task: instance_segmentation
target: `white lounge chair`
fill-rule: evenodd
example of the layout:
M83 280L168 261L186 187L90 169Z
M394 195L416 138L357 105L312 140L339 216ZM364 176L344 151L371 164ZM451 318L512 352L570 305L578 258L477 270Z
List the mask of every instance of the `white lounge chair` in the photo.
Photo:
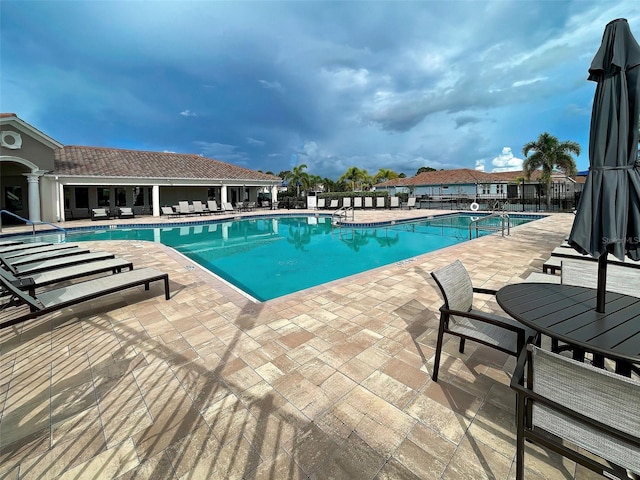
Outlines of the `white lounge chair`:
M216 214L221 213L221 211L218 206L216 201L214 200L211 200L207 201L207 204L209 212Z
M193 213L201 215L205 215L209 214L209 212L207 208L206 210L201 201L194 201L192 202L193 206Z
M23 242L16 244L11 244L4 246L0 248L0 254L5 254L16 251L37 248L54 245L53 243L49 242L35 242L21 243Z
M326 202L325 198L319 198L317 201L317 208L320 209L324 209L325 207L325 202Z
M351 207L351 197L344 197L343 200L343 208L347 208Z
M170 206L163 206L162 205L161 210L162 215L169 217L174 216L179 216L180 214L178 212L174 211L172 207Z
M403 202L402 207L403 208L412 209L416 207L416 197L410 197L407 202Z
M367 209L373 208L373 198L369 196L368 196L364 198L364 208Z
M179 201L178 204L178 213L181 215L192 215L194 211L190 208L189 203L188 201Z
M334 210L339 208L339 200L337 199L332 199L329 206L329 209L334 209Z
M362 208L362 197L354 197L353 202L353 207L356 208Z
M376 196L376 208L380 208L384 209L386 205L385 199L386 198L382 196L378 196L377 198Z
M400 206L400 201L399 197L395 196L391 196L393 197L390 197L390 208L399 208Z

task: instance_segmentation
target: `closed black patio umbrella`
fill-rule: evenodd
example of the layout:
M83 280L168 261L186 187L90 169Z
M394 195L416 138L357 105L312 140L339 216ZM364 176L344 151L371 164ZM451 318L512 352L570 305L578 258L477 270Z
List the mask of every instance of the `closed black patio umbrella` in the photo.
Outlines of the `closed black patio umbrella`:
M634 260L640 260L640 163L638 159L638 124L640 113L640 47L631 32L626 19L617 19L606 25L601 45L592 62L588 79L597 82L593 104L590 129L589 152L590 167L568 242L578 251L598 258L597 312L604 312L606 285L607 256L609 252L622 261L625 255Z

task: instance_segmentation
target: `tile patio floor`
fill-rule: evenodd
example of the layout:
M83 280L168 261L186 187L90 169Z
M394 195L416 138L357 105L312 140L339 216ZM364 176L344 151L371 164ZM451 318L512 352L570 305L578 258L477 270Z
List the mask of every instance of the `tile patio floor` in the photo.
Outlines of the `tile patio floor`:
M514 397L508 385L514 360L469 342L464 355L457 353L457 342L447 341L438 384L430 381L440 301L429 272L455 259L462 259L477 287L498 288L540 270L544 259L568 235L574 215L558 214L512 229L511 237L489 236L264 303L255 303L169 248L149 242L94 242L89 245L131 259L136 267L152 266L170 273L172 299L165 302L160 284L111 296L0 331L0 479L185 479L513 479L515 454ZM592 474L540 449L530 449L527 457L528 479L592 478ZM356 213L356 222L376 218L424 215L426 211ZM485 297L486 308L499 308Z

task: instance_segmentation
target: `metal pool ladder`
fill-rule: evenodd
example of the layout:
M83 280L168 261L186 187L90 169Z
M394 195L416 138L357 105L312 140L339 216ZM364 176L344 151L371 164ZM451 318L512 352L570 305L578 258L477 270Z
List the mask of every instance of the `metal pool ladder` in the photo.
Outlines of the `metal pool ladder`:
M351 214L351 221L355 220L354 219L354 207L341 207L332 213L331 222L332 226L339 226L344 221L348 220L349 211Z
M475 230L476 238L478 238L479 230L480 230L479 225L480 223L493 218L501 218L500 226L492 225L486 225L482 227L482 230L496 231L501 231L503 238L505 235L505 225L506 227L507 235L510 235L510 221L509 214L502 212L497 212L490 215L482 217L476 219L472 219L469 225L469 239L471 240L473 237L473 230L475 226Z

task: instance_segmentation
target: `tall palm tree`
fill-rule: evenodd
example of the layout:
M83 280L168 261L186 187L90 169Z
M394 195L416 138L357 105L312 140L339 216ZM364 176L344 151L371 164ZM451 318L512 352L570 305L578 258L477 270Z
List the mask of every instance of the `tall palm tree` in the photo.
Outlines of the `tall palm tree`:
M306 163L293 167L291 171L286 172L284 179L289 182L289 186L294 185L296 186L296 190L298 198L300 195L300 186L303 186L303 188L308 188L309 184L309 174L304 171L307 167Z
M374 184L381 183L393 179L399 178L399 174L391 169L380 168L379 170L373 178Z
M363 176L363 171L357 167L353 166L348 168L346 172L340 177L339 181L349 181L351 184L351 190L354 191L356 190L356 185L362 180Z
M525 144L522 151L525 158L523 165L523 170L528 180L535 170L542 169L541 179L545 185L546 191L546 205L547 211L551 211L551 188L552 174L555 167L569 176L573 176L577 173L577 169L575 161L571 154L580 155L581 151L581 147L577 142L569 141L560 142L556 137L544 131L536 141L529 142ZM530 152L533 152L531 156L528 156Z

